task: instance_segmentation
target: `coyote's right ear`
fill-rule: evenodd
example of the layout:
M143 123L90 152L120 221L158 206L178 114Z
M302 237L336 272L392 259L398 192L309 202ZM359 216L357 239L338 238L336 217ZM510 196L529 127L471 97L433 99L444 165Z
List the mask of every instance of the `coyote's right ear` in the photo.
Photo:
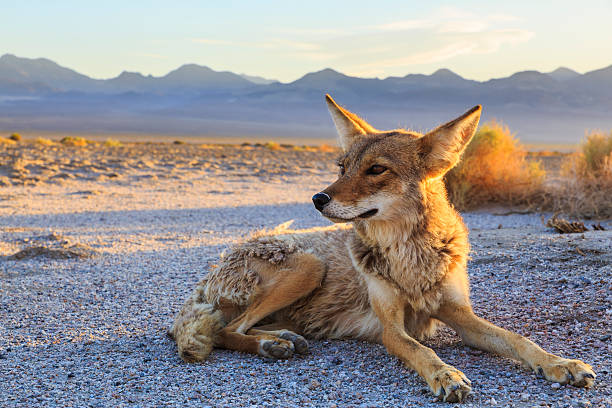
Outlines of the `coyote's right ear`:
M475 133L480 119L482 109L481 105L477 105L458 118L433 130L425 135L420 139L422 144L422 150L424 157L424 165L427 178L441 177L458 162L463 151Z
M341 107L332 99L330 95L326 94L326 101L330 112L338 133L341 147L345 152L349 149L351 145L368 133L373 133L377 131L366 122L353 113Z

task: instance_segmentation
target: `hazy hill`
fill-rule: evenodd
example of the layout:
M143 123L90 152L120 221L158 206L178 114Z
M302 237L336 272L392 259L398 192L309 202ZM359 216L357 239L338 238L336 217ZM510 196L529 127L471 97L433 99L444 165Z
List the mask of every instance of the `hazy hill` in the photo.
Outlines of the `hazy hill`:
M379 128L408 127L425 130L454 117L477 103L484 104L484 119L497 118L507 123L525 142L576 143L588 128L612 129L612 66L581 74L564 67L548 73L523 71L504 78L497 78L482 82L466 79L447 69L441 69L430 75L416 74L382 79L351 77L329 68L307 74L293 82L285 83L229 72L220 72L195 64L186 64L159 78L126 71L113 79L93 79L46 59L27 59L7 54L0 58L0 128L26 132L32 129L66 131L143 132L249 137L255 135L273 138L292 137L333 137L333 128L323 101L323 94L329 92L341 103L363 115Z

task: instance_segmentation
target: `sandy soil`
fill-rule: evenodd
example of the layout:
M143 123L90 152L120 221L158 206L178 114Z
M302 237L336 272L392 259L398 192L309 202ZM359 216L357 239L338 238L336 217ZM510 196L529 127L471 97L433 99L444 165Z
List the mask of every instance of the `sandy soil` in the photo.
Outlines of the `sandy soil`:
M298 229L328 224L310 205L310 196L336 179L335 153L249 146L142 144L106 147L99 144L79 147L24 143L0 147L0 395L1 406L386 406L438 406L421 379L385 353L383 346L353 341L312 341L312 354L285 361L274 362L230 351L216 350L209 361L197 366L182 363L164 332L194 284L217 259L217 254L254 229L274 226L293 218ZM470 271L475 311L484 317L533 339L551 351L590 362L598 375L597 385L591 391L549 384L514 362L464 347L448 328L427 343L446 361L460 368L476 385L467 406L612 406L612 353L610 319L612 315L612 231L608 230L561 236L543 226L539 214L497 215L470 212L464 216L471 230L473 250Z

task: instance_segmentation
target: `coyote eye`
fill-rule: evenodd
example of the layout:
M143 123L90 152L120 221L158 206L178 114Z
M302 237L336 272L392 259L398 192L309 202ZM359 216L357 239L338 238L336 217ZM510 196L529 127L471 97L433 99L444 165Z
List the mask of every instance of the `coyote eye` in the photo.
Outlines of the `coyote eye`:
M340 175L344 175L345 173L345 168L343 164L338 164L340 173Z
M377 175L381 174L387 170L386 168L380 165L373 165L365 172L368 174L373 175Z

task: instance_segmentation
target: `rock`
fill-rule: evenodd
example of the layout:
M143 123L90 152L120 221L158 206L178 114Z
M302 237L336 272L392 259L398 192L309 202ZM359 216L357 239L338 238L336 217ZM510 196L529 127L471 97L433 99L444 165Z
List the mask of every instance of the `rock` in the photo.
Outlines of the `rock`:
M551 387L551 388L555 389L559 389L561 388L561 384L560 383L556 383L556 382L552 384Z
M520 397L520 398L522 402L526 402L529 401L530 397L530 394L528 393L522 393Z
M320 385L321 385L319 381L315 379L311 380L308 387L310 390L314 390L320 387Z

